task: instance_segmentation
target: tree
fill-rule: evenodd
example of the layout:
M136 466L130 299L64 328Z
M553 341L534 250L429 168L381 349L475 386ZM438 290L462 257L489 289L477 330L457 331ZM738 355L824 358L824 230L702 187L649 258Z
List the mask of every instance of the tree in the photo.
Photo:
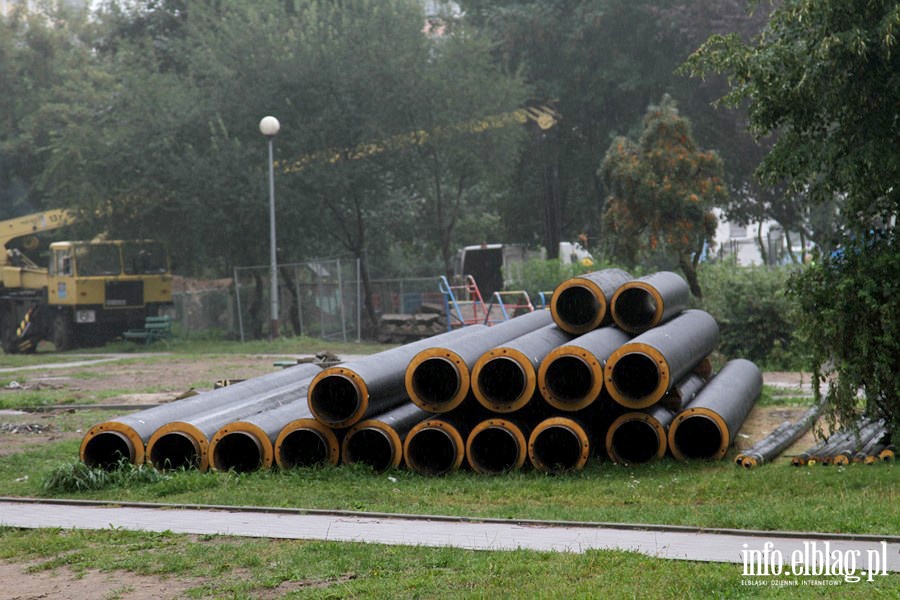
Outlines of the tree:
M717 221L710 209L726 200L723 163L715 153L699 149L694 140L688 120L680 116L673 100L665 95L659 105L649 107L644 119L642 134L638 143L623 137L614 139L598 171L610 193L606 201L605 228L611 233L609 250L614 255L632 266L649 253L664 253L672 255L688 281L693 295L700 299L702 294L695 270L701 256L714 237Z
M811 354L811 365L817 374L834 374L826 394L834 413L848 418L858 406L857 390L864 390L870 412L893 420L895 435L900 435L900 380L896 376L900 306L896 284L900 275L896 222L900 206L900 154L896 151L898 110L900 103L900 55L897 51L897 33L900 28L900 5L892 0L786 0L774 10L763 33L747 43L732 35L711 37L689 60L688 66L695 74L726 73L731 87L723 101L728 104L748 103L751 130L757 135L780 134L757 171L769 183L787 182L789 190L801 195L811 209L840 199L845 228L838 252L818 255L816 263L803 271L791 284L801 307L800 326Z

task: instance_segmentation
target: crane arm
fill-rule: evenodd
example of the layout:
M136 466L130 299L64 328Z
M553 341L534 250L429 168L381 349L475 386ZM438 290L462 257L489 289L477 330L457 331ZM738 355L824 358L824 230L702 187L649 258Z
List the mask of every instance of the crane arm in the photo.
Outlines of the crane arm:
M54 209L24 216L0 222L0 261L0 267L8 264L6 246L10 241L23 236L54 230L68 225L76 221L75 213L61 209Z

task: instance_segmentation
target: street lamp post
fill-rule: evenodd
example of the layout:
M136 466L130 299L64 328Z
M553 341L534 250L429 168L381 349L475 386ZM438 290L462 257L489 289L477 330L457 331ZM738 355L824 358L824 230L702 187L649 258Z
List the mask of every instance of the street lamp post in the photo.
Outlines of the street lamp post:
M274 116L266 116L259 123L260 132L268 138L269 174L269 204L270 226L270 252L271 308L270 339L275 339L279 333L279 314L276 243L274 177L273 144L274 138L280 130L280 123Z

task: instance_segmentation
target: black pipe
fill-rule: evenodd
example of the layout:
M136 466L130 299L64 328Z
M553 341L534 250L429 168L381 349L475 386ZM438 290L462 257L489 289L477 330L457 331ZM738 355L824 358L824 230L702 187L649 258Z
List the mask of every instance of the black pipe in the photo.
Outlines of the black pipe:
M306 400L307 389L302 389L283 404L243 419L230 422L219 429L210 439L209 447L210 467L217 470L253 471L259 468L268 469L275 463L275 443L279 434L288 423L297 419L312 419Z
M678 411L690 403L693 399L703 388L706 384L707 380L693 372L685 376L674 385L659 402L672 411Z
M785 421L780 424L764 438L737 454L734 459L736 466L743 466L744 459L749 455L752 455L759 451L764 445L769 443L774 439L783 435L785 431L791 427L791 421Z
M547 310L538 310L517 317L463 338L448 340L444 343L420 350L409 362L405 376L406 391L413 402L424 410L434 413L447 413L458 407L469 396L471 380L471 370L479 358L489 350L548 325L553 320Z
M667 430L677 414L665 406L659 405L645 410L628 412L616 419L610 427L606 437L605 444L608 455L615 462L621 464L639 464L662 458L667 451Z
M309 408L316 419L332 428L347 428L360 421L385 412L407 400L404 379L407 367L411 359L423 350L475 335L487 329L484 325L472 325L326 369L314 379L308 393Z
M430 415L412 403L407 403L377 417L359 422L346 433L342 445L342 456L344 464L351 464L359 462L367 464L379 473L401 465L403 454L403 443L410 430Z
M482 421L473 428L467 437L466 446L466 455L469 464L474 471L483 474L497 474L522 468L528 453L526 436L521 425L509 419L492 417Z
M80 449L80 459L89 466L109 468L116 465L123 458L134 464L141 464L145 462L147 443L154 432L167 423L186 420L210 410L245 402L261 394L277 393L294 389L305 380L318 374L321 369L314 364L305 364L256 377L225 387L197 394L187 398L105 421L91 428L83 438ZM194 444L188 441L187 445L193 448Z
M213 410L209 410L190 418L168 423L157 429L151 436L147 444L147 460L157 468L176 468L196 466L202 471L206 471L210 464L209 444L211 439L219 429L231 423L302 399L313 378L309 378L286 390L270 391L253 397L242 403L235 403ZM227 443L223 453L229 451L248 452L254 456L236 455L236 468L244 470L255 470L262 465L264 453L263 442L253 436L244 435ZM258 458L255 465L252 457Z
M478 359L472 371L472 390L479 403L489 410L499 413L510 413L525 407L534 396L537 383L537 372L543 359L554 349L572 340L572 335L560 329L555 324L550 324L486 352Z
M570 412L581 410L595 402L599 397L604 385L603 365L612 353L629 341L631 337L617 328L612 326L601 328L581 336L572 341L549 352L542 362L538 370L538 385L542 396L548 404L559 410Z
M611 301L611 309L612 317L618 327L622 330L636 335L659 325L676 316L688 307L690 296L689 286L682 277L673 272L663 271L627 282L618 288Z
M634 338L616 350L609 358L604 368L605 384L612 397L626 408L639 409L651 406L663 398L675 383L689 373L706 357L713 351L718 339L718 327L712 316L702 310L687 310L675 318Z
M591 435L588 428L583 424L582 420L569 417L556 416L543 420L533 429L528 441L528 454L531 462L535 469L543 472L552 473L582 470L586 464L591 455Z
M332 429L313 418L300 418L289 422L281 429L275 441L273 451L277 465L283 469L314 466L322 464L338 465L340 458L340 443L339 436L343 432Z
M870 421L872 422L861 423L850 438L833 449L831 463L837 465L846 465L850 463L850 460L857 451L868 443L876 434L879 438L883 437L883 422L877 421Z
M418 474L431 476L442 475L459 469L465 457L465 441L476 419L471 416L456 413L430 418L415 425L407 435L404 444L404 455L407 467Z
M768 436L757 443L749 450L745 452L745 456L739 465L751 469L773 460L791 446L815 424L824 405L820 403L809 409L795 421L785 423L786 427L779 427Z
M868 441L860 447L858 452L852 456L852 462L857 463L863 463L870 456L875 456L874 448L883 447L887 439L887 435L888 431L886 426L883 421L879 421L877 429Z
M619 287L632 279L631 274L619 269L606 269L574 277L564 282L557 287L552 296L550 309L555 323L563 330L576 335L583 334L611 322L611 316L608 308L613 296Z
M758 368L752 362L742 359L731 361L713 378L684 410L676 416L669 428L668 439L669 447L675 459L682 460L697 458L722 459L760 395L762 387L762 376Z

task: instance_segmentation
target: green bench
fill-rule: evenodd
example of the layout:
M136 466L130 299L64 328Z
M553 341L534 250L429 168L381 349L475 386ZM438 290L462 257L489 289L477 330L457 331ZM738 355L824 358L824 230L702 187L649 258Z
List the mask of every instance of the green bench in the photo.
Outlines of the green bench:
M122 334L125 339L137 342L142 341L148 345L153 342L159 340L166 340L172 336L173 332L173 319L169 316L147 316L145 320L143 329L128 330Z

